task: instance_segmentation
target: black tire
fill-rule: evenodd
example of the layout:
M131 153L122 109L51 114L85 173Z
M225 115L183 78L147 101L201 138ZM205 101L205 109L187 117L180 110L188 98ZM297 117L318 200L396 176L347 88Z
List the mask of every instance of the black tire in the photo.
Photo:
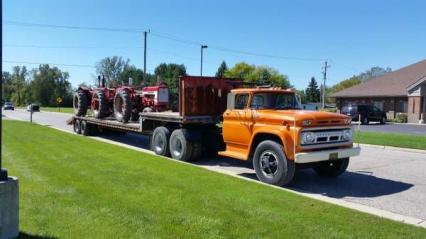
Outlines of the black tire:
M203 148L201 143L192 143L192 152L191 159L189 160L194 161L195 161L199 159L201 157Z
M75 92L73 98L73 104L74 112L76 116L85 116L87 112L88 106L88 98L85 92L81 90Z
M89 136L93 133L91 133L92 129L92 125L88 123L84 120L82 120L81 123L81 134L85 136Z
M313 168L316 173L321 176L330 177L336 177L340 175L345 172L349 164L349 158L345 158L333 161L329 161L319 162L317 166Z
M172 157L173 158L177 160L184 161L189 161L192 159L193 149L193 144L186 139L185 134L184 134L182 129L177 129L172 132L169 143L170 153Z
M95 104L91 104L91 109L95 118L103 118L107 116L108 116L108 105L106 97L103 91L101 90L97 90L94 94L92 98L92 102L94 101L98 101L97 106L97 108L93 108Z
M81 121L79 120L75 120L74 124L73 125L73 129L75 133L80 134L81 134Z
M140 96L136 95L134 104L132 108L131 119L131 121L139 121L139 115L141 108L141 100Z
M151 140L151 148L157 155L168 156L170 155L169 146L170 131L165 127L156 127L152 135Z
M274 141L270 140L265 140L258 145L254 153L253 160L253 166L256 172L256 174L259 180L265 183L271 184L279 186L283 186L289 183L293 179L295 171L295 165L294 161L287 159L282 145Z
M123 90L121 91L116 93L115 97L114 98L114 115L117 121L124 122L122 123L127 123L130 119L132 111L132 108L130 95L128 91L127 90Z

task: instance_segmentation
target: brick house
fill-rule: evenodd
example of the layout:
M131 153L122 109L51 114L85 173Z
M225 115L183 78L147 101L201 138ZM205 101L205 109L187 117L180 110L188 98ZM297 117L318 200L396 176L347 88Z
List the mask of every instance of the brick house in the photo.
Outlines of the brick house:
M393 119L397 113L406 113L408 117L408 122L413 123L425 123L426 111L426 59L419 62L386 74L382 76L371 79L365 82L343 90L330 96L336 99L336 104L339 110L346 105L358 103L362 103L374 105L379 108L387 112L388 119Z

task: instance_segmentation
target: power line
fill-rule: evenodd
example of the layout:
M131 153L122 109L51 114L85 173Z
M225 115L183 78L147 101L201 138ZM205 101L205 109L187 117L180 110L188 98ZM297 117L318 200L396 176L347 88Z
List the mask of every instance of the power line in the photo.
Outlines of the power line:
M11 25L31 27L36 27L55 28L77 30L107 31L118 32L143 33L147 30L135 29L114 28L100 27L82 26L62 25L46 24L26 22L15 21L5 20L3 24ZM215 50L237 54L247 55L259 57L278 59L285 60L310 61L321 61L325 59L317 58L311 58L288 56L284 56L268 54L246 51L238 50L217 46L209 44L210 48ZM203 45L201 42L185 39L171 35L172 34L163 33L151 30L151 35L157 37L181 43L185 44L190 45L198 46Z
M45 63L37 62L21 61L9 60L4 60L1 62L7 63L18 64L22 64L39 65L46 64L60 66L74 67L91 68L95 68L95 67L91 65L73 64L56 63L52 63L44 62Z
M124 49L143 49L143 47L141 46L73 46L69 45L55 46L39 45L35 45L29 44L31 45L21 44L6 44L2 45L5 47L20 48L25 48L46 49L95 49L93 50L100 49L119 49L117 50ZM155 48L147 47L147 50L160 53L166 54L177 57L194 61L199 61L199 59L192 57L184 56L170 51L162 50Z

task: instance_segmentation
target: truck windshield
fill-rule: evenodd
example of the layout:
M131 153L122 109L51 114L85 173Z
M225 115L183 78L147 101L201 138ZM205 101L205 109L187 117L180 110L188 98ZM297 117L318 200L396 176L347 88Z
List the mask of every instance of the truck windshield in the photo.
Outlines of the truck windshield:
M300 105L295 95L294 94L278 93L255 93L251 102L251 108L260 109L300 109Z

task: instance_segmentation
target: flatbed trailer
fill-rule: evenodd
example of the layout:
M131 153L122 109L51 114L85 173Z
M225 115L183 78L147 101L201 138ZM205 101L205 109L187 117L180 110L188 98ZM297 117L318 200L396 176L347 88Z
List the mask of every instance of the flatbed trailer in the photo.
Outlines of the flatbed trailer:
M114 117L96 118L90 115L82 116L73 116L67 123L73 124L75 132L86 136L95 135L105 130L124 132L130 132L151 136L151 149L157 154L165 156L172 156L177 159L186 161L190 160L194 160L200 156L203 150L212 151L224 150L224 146L221 134L221 129L217 126L220 122L222 115L226 108L226 98L231 89L242 86L242 82L238 80L232 79L209 77L200 77L184 76L179 79L179 112L166 111L164 112L143 112L139 114L139 120L131 122L125 123L117 121ZM171 147L172 151L171 153L168 145L175 143L174 138L179 138L178 142ZM173 147L180 149L173 153Z

